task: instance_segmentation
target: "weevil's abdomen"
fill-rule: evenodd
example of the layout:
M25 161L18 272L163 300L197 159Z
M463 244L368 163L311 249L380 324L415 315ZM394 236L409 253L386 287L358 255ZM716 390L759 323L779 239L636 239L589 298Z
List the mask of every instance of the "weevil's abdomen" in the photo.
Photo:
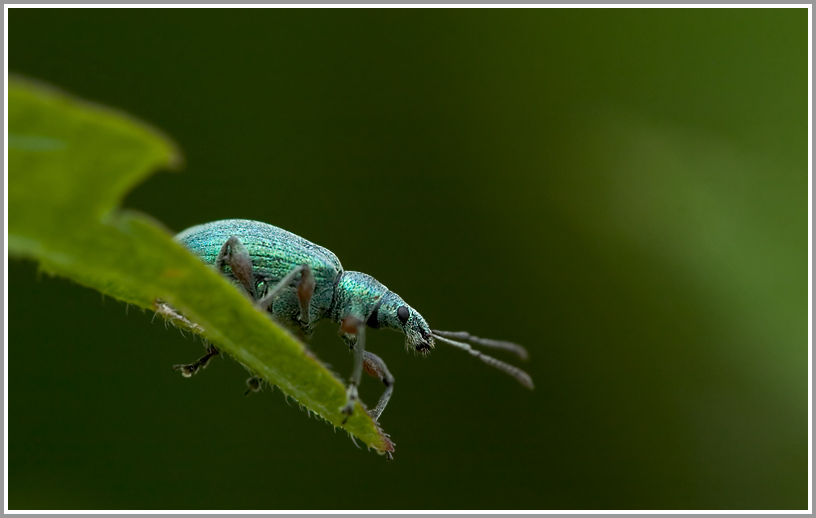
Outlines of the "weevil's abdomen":
M313 324L319 319L327 317L331 305L336 280L343 271L339 258L329 250L292 233L269 224L250 220L231 219L213 222L191 227L178 234L174 239L208 264L214 265L224 243L232 236L238 237L250 254L257 283L261 291L274 285L294 268L302 264L309 265L315 278L316 286L310 305L310 320ZM293 285L292 291L280 295L270 310L281 319L290 319L300 313ZM230 274L229 267L225 266L225 274Z

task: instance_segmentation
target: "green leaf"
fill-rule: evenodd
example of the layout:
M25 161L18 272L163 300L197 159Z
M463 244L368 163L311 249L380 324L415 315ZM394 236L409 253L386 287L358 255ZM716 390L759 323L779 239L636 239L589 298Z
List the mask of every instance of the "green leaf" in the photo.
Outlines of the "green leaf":
M202 328L201 334L324 419L343 428L380 453L393 451L393 444L359 404L344 426L340 409L346 399L344 385L285 330L276 325L229 282L174 242L167 231L145 216L116 209L126 192L159 168L177 165L181 161L173 144L158 131L126 115L72 97L47 86L18 78L10 78L8 87L9 253L38 261L46 272L63 276L131 304L154 310L155 299L165 300Z

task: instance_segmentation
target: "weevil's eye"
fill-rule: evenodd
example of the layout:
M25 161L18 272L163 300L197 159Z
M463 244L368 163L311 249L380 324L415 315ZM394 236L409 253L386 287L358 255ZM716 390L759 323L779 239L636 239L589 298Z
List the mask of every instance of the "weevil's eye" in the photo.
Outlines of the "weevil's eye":
M397 311L397 314L398 318L403 325L407 323L408 319L409 319L410 313L409 309L405 306L400 306Z

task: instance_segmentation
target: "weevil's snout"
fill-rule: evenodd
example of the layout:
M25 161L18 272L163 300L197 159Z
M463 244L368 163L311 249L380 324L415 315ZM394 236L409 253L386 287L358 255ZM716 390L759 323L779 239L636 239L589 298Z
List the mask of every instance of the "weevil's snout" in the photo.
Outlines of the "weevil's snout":
M434 349L434 341L432 336L429 334L426 336L421 334L420 340L415 343L414 347L416 351L424 355L428 354L433 347Z
M408 305L396 294L389 291L383 298L378 308L369 320L368 324L373 327L386 328L402 332L405 336L406 342L406 347L422 354L428 354L434 347L434 338L428 325L422 316L415 310Z
M427 355L434 346L434 339L430 329L421 315L417 312L412 310L412 315L405 327L406 345L423 355Z

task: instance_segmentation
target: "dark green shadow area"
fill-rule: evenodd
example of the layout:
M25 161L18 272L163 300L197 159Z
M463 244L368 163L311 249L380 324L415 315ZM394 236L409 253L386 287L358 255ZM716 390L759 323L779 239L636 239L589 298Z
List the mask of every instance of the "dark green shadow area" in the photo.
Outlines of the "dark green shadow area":
M398 381L381 423L398 443L394 463L355 448L349 439L284 403L279 392L243 398L245 370L232 360L216 361L190 381L169 368L199 357L202 346L140 312L61 279L39 276L31 262L9 261L9 504L12 509L801 509L807 508L807 11L803 9L499 10L13 10L9 11L9 70L47 81L88 99L132 113L171 134L186 156L183 172L153 176L129 194L123 205L154 216L175 231L203 222L238 216L273 223L334 251L347 269L371 273L423 314L432 327L512 340L529 347L534 393L456 350L437 347L426 361L404 353L400 335L371 331L366 346L385 360ZM319 326L309 348L341 375L351 373L351 359L331 324ZM361 385L363 400L375 401L382 389L369 377Z

